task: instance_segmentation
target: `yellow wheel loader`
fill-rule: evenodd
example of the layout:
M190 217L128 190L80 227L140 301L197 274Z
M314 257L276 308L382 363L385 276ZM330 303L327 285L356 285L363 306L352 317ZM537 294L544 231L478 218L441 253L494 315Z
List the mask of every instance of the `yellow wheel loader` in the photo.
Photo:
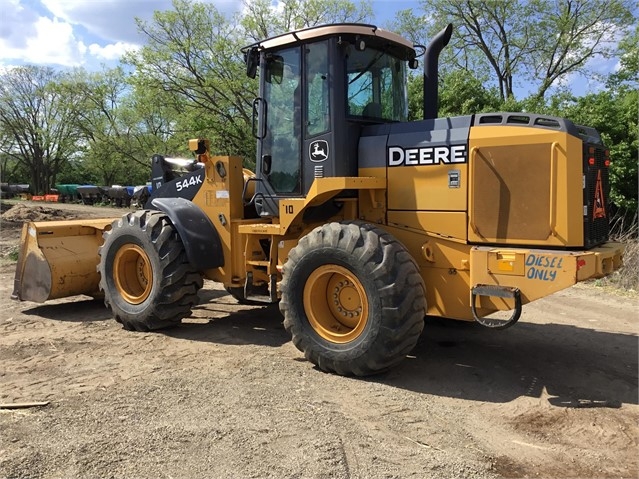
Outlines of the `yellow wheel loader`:
M204 278L219 282L240 302L278 303L295 346L320 369L345 375L369 375L395 366L413 349L422 331L425 314L476 322L493 329L508 328L519 319L523 305L584 280L608 275L622 266L623 245L609 242L609 155L597 131L562 118L526 113L495 112L448 118L437 118L438 56L451 37L451 25L435 36L424 53L424 120L407 122L406 70L419 67L415 46L396 34L366 24L336 24L303 29L249 45L243 49L248 76L259 74L260 91L253 105L253 131L257 144L256 172L244 170L240 158L212 156L206 139L190 140L193 160L152 156L152 193L144 208L119 218L85 221L35 222L24 226L13 297L35 302L75 295L104 296L105 303L125 329L147 331L172 326L191 314Z

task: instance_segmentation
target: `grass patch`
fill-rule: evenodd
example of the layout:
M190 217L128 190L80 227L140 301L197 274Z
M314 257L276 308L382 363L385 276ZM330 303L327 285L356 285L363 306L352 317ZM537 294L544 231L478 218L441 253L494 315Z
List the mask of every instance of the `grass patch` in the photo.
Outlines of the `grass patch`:
M592 281L593 285L611 290L621 295L639 296L639 244L638 233L639 227L637 217L635 215L629 223L627 217L619 216L611 222L611 240L614 241L624 243L625 247L623 258L623 267L609 276Z
M12 261L17 262L19 254L19 250L18 248L14 248L16 249L12 249L7 255L7 258Z
M622 268L607 277L593 280L593 284L596 286L614 290L619 293L626 295L639 296L639 240L635 239L631 241L625 241L625 250L623 258L624 264Z

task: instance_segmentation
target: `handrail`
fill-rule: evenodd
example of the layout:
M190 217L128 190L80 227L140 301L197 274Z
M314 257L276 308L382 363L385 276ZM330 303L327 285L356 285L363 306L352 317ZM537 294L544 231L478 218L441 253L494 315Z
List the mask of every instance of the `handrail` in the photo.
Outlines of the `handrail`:
M559 142L553 142L551 146L550 182L550 200L549 209L550 235L557 236L556 225L557 218L556 217L557 185L556 170L558 161L556 155L557 151L561 149L561 146Z
M469 167L468 192L469 196L468 200L470 206L472 203L472 211L469 207L469 225L474 232L479 235L479 231L474 222L474 209L475 209L473 193L474 193L474 187L475 165L474 158L475 154L479 149L479 147L473 147L470 152L469 159Z

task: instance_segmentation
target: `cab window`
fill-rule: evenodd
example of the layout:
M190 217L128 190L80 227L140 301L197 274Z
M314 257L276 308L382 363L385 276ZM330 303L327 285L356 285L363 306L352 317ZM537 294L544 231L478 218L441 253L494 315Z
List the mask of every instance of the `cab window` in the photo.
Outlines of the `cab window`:
M347 110L350 118L371 121L383 122L406 121L408 114L406 84L406 66L404 62L381 50L373 48L368 48L363 51L351 49L346 56Z
M305 134L307 138L323 134L330 130L329 75L328 41L323 41L311 44L305 46L306 60L306 77L307 81L306 100L306 105L307 117Z

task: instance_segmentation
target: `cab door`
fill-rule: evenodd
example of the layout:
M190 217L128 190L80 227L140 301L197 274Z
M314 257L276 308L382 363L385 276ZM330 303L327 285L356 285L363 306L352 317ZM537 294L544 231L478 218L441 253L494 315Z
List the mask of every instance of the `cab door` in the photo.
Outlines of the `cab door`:
M302 195L301 167L302 151L301 139L302 117L301 50L299 46L264 54L261 67L260 120L258 142L257 175L260 180L257 184L256 207L260 216L277 216L279 211L278 197L293 197Z

